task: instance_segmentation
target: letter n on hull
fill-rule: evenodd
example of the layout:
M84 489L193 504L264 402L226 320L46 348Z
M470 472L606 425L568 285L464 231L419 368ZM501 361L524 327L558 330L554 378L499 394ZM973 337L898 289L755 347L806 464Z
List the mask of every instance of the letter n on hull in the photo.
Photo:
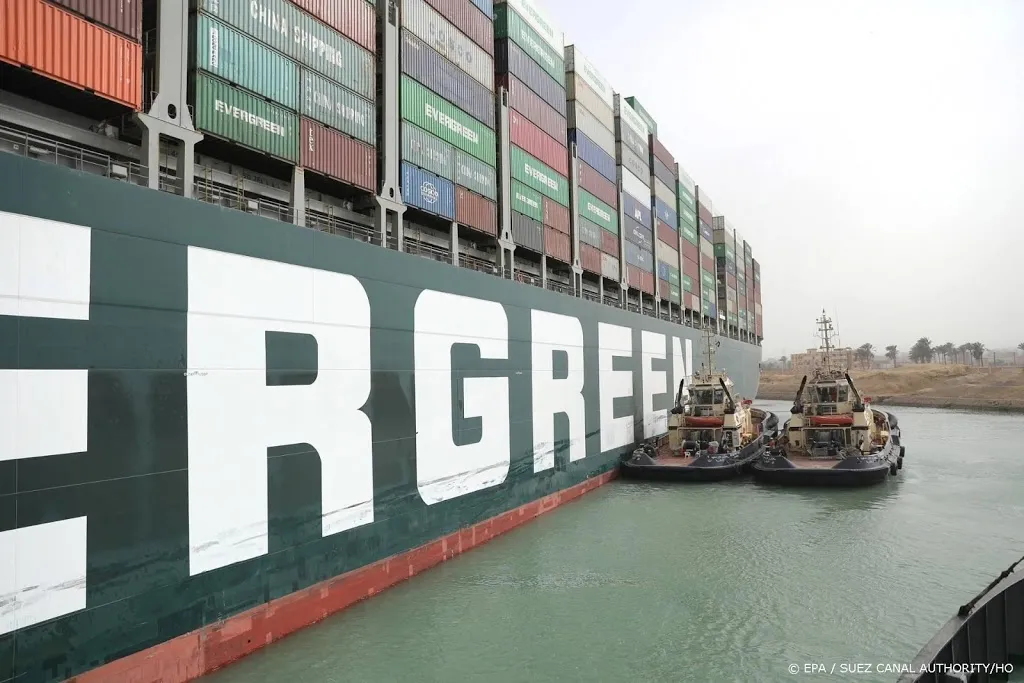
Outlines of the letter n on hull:
M308 443L319 455L321 466L322 535L326 536L373 522L372 435L370 418L360 410L370 396L370 304L362 285L352 276L192 247L188 251L188 424L190 572L194 575L262 555L268 552L268 447ZM268 381L268 333L304 336L316 341L317 372L311 382Z

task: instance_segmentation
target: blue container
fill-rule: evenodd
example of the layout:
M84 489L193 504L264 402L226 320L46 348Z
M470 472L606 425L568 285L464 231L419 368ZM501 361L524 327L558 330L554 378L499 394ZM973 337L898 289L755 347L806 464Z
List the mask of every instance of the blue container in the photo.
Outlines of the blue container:
M653 272L654 262L653 253L644 249L629 241L626 241L625 248L626 262L631 265L647 272Z
M713 232L710 226L707 225L704 221L700 221L700 233L703 239L713 243Z
M707 315L710 317L717 317L717 306L713 304L708 305Z
M454 221L455 213L455 190L452 182L404 161L401 165L402 177L402 198L406 204Z
M604 177L613 183L617 183L616 165L615 158L601 148L578 129L570 129L569 134L569 140L577 144L577 156Z
M655 212L658 218L667 224L672 230L676 231L678 226L678 220L676 211L671 208L659 198L655 197Z
M731 275L736 275L736 269L735 264L731 262L726 262L726 272Z
M623 212L625 216L639 223L649 229L653 228L651 208L642 204L626 192L622 192Z
M663 280L669 280L669 271L670 265L662 261L658 261L658 277Z
M653 251L653 231L627 216L624 222L624 233L626 240L635 244L648 251Z

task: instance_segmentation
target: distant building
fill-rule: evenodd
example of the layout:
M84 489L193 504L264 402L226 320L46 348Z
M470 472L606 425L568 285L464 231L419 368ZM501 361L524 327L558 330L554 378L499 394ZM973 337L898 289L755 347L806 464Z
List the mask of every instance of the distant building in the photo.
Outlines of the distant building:
M823 352L818 349L809 349L804 353L791 354L790 363L792 370L796 371L809 372L823 363ZM855 360L854 351L851 347L833 349L831 353L832 363L840 369L846 369L854 367Z

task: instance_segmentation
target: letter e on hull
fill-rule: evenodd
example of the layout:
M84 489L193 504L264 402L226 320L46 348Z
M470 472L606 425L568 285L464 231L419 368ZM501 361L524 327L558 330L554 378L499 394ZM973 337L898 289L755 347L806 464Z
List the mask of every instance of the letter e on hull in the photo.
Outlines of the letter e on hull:
M452 348L456 343L478 346L481 359L508 359L508 319L501 303L425 289L416 300L414 316L416 447L417 488L425 504L434 504L501 484L507 477L510 465L510 412L509 379L505 377L479 377L462 379L463 416L481 418L482 436L476 443L457 445L453 437Z
M369 397L371 385L370 346L370 305L363 286L352 276L199 248L188 247L187 377L190 573L194 575L265 554L268 550L268 447L307 443L317 450L321 464L322 535L333 534L373 522L372 435L370 418L360 410ZM310 384L268 385L267 332L309 336L315 340L317 359L316 377Z
M613 359L617 357L632 357L632 332L630 328L604 323L598 323L599 383L601 427L600 435L602 452L627 446L635 442L633 414L614 418L614 398L630 398L633 394L633 372L629 370L613 370Z

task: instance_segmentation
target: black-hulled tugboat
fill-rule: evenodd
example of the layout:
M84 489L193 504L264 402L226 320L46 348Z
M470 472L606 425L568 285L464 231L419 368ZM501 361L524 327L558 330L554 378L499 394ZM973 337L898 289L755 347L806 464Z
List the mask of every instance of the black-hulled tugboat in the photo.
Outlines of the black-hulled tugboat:
M799 387L790 416L776 445L768 449L753 466L754 477L762 481L793 486L860 486L878 483L897 474L902 467L904 449L900 443L900 431L894 414L872 409L869 398L862 398L848 372L836 366L831 356L831 320L823 313L818 322L822 340L820 363L814 370L811 381L805 375Z
M746 471L776 437L778 429L778 417L773 413L751 407L751 401L737 395L732 382L725 371L716 370L714 363L715 351L720 342L714 339L711 328L705 328L705 361L689 389L681 380L669 418L668 433L644 443L622 464L621 473L625 478L668 481L714 481L732 478Z

